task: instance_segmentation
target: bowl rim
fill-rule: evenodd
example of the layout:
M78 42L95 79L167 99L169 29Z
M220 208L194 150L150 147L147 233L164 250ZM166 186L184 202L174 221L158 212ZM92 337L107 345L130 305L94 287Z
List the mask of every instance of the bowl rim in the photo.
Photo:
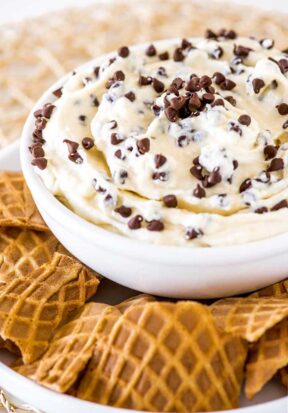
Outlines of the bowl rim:
M253 261L279 255L287 250L288 232L265 239L243 244L227 246L201 248L172 245L162 245L149 243L112 232L86 220L62 204L45 186L39 175L37 175L31 163L31 155L28 149L31 139L35 120L33 115L34 111L48 102L56 101L53 91L61 87L69 78L74 71L70 71L47 89L34 105L27 118L23 128L20 140L20 160L23 173L36 204L41 204L47 214L51 216L63 227L69 227L70 231L84 238L89 242L120 254L143 260L143 257L149 261L160 262L164 259L167 264L180 266L189 264L209 266L234 264ZM76 71L88 69L116 55L114 51L92 59L77 67ZM179 38L152 41L157 46L170 45L177 42ZM131 46L131 50L142 50L152 42L147 42ZM197 38L192 36L191 41ZM42 204L45 199L45 205Z

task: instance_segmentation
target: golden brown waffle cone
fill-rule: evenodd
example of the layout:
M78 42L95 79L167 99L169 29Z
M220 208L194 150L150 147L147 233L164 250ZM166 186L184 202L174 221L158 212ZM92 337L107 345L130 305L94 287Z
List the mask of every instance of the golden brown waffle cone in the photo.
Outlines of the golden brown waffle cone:
M216 322L217 326L225 332L234 334L250 342L255 342L270 328L274 326L288 315L288 301L286 297L249 297L245 298L228 298L220 300L214 303L210 308Z
M147 294L140 294L136 296L128 299L124 301L117 305L116 306L116 307L119 311L123 313L129 308L132 306L138 305L140 304L144 304L148 302L153 302L155 301L155 297L152 296Z
M98 340L92 359L80 384L78 397L103 404L118 407L160 412L183 412L210 411L237 407L246 353L246 348L242 340L218 331L207 308L199 303L189 302L168 303L164 302L149 302L129 307L115 323L108 337L103 337Z
M24 227L36 230L48 230L48 229L38 211L30 193L26 185L22 174L17 172L8 172L2 171L0 174L0 226Z
M17 366L15 370L21 374L26 376L34 380L47 387L60 392L67 392L75 382L91 357L97 338L102 334L108 334L115 319L120 316L120 312L114 307L104 304L94 303L90 303L81 308L68 323L59 327L46 352L40 360L28 365Z
M260 290L250 295L250 297L267 297L272 296L277 297L284 296L288 297L288 279L287 279L280 282L267 287Z
M82 306L88 298L92 296L96 291L99 281L95 275L74 259L56 252L50 265L46 263L25 277L16 277L0 290L0 336L5 340L10 340L18 347L21 352L24 363L30 363L39 357L47 348L48 342L56 328L72 311Z
M42 265L51 261L55 252L65 253L67 251L54 236L51 232L43 232L30 230L19 228L8 227L6 228L0 228L0 282L7 283L14 277L24 277L28 275L34 270Z
M258 342L253 344L252 348L250 349L246 368L246 377L245 390L246 396L250 399L263 388L263 387L276 373L280 369L288 364L288 319L286 318L265 333Z
M287 366L283 368L279 371L280 382L281 380L281 382L287 390L288 393L288 366Z

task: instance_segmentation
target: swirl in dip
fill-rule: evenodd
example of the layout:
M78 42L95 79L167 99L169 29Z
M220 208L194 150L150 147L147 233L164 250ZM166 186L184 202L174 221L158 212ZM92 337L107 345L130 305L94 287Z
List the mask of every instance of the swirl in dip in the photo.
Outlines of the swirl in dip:
M129 237L157 244L187 245L192 247L219 246L244 243L266 238L288 231L288 178L287 173L288 151L288 55L275 49L271 39L258 40L238 37L233 31L222 30L218 35L208 30L206 37L155 43L149 46L132 48L123 47L99 66L73 72L62 88L54 92L58 99L35 112L36 123L31 150L35 167L48 189L77 214L97 225Z

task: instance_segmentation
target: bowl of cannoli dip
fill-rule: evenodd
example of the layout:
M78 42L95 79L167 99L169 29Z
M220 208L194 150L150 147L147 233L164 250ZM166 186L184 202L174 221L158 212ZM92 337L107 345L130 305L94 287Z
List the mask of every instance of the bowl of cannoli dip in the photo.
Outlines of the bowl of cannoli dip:
M206 298L248 292L288 276L288 53L277 49L272 39L242 38L232 30L220 30L217 34L208 29L205 36L197 38L164 40L130 47L124 46L112 53L98 58L75 70L50 88L40 99L26 122L21 141L21 162L25 178L44 220L67 249L86 264L106 277L131 288L149 293L171 297Z

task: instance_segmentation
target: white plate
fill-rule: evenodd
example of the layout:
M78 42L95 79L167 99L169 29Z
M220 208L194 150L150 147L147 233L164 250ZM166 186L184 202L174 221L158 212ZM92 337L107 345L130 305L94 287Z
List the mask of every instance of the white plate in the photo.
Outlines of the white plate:
M18 399L47 413L131 413L136 412L131 410L111 408L88 402L83 401L70 396L63 395L47 389L31 381L16 373L7 366L12 360L11 356L7 352L2 350L0 353L0 385L4 390L13 395ZM247 401L243 396L241 399L241 409L232 410L229 412L254 413L288 413L288 398L283 387L275 381L265 386L262 392L256 396L252 402ZM136 292L107 280L103 280L96 296L98 301L114 304L118 303L123 300L136 294ZM18 152L18 144L17 142L0 152L0 170L19 170L20 166Z

